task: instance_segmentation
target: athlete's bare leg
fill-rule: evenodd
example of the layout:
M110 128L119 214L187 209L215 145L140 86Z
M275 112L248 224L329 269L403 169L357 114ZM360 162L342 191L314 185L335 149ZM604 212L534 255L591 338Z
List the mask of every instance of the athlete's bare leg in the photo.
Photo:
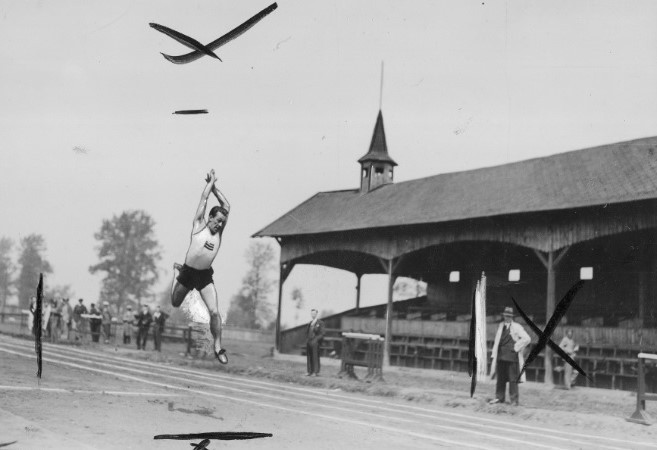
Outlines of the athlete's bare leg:
M189 290L177 280L177 278L179 271L182 266L180 264L174 263L173 269L173 277L171 293L171 302L174 307L179 307L182 303L189 292Z
M210 314L210 329L214 339L214 346L215 354L219 355L226 352L221 352L222 349L221 344L221 329L222 331L221 318L218 309L218 298L214 284L210 283L200 291L201 297L205 303ZM220 362L225 362L221 359L220 357ZM224 354L223 358L225 358Z

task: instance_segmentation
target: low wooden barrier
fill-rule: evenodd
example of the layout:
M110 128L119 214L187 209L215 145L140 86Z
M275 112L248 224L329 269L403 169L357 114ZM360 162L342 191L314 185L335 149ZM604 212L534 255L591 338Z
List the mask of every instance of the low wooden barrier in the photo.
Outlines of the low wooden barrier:
M653 421L652 419L646 411L645 404L646 401L657 401L657 394L650 394L646 393L645 376L645 360L649 360L657 362L657 354L638 353L638 375L637 404L635 412L630 417L626 419L627 421L647 425L651 425Z
M342 334L342 360L341 369L337 376L341 377L345 375L351 378L358 379L354 371L355 366L367 367L367 373L365 380L369 382L374 381L383 381L382 370L384 339L378 335L346 332Z

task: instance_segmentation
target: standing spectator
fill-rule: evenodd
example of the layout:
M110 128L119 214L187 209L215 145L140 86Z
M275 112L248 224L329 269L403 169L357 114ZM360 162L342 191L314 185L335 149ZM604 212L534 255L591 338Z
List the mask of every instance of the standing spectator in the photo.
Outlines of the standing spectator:
M73 310L70 305L68 298L64 298L62 304L61 308L62 324L63 331L61 336L67 340L70 340L71 335L72 323Z
M306 348L307 364L307 372L306 376L318 376L320 371L320 348L321 342L324 336L324 322L317 317L318 313L317 309L311 309L311 316L312 319L307 328L307 344Z
M86 318L83 318L82 315L88 312L86 307L83 303L83 299L81 297L78 304L73 310L73 324L75 331L75 339L76 341L84 339L84 333L86 333L87 328L86 326L87 322Z
M104 338L104 343L107 344L110 342L111 332L111 327L112 317L109 302L105 301L101 310L102 319L101 319Z
M161 346L162 336L164 332L165 323L168 317L169 317L167 313L161 311L161 307L159 305L156 307L156 311L153 315L153 332L155 351L161 351Z
M57 342L61 336L62 332L62 317L61 310L63 301L61 300L58 302L54 299L52 299L52 309L50 321L51 335L51 342Z
M30 334L36 335L36 329L34 321L35 321L36 301L36 297L32 296L30 299L30 305L28 311L29 311L28 320L28 328L30 332Z
M123 320L123 344L131 344L132 329L133 323L135 319L135 315L133 313L131 306L127 306L127 308L123 315L122 322Z
M55 301L51 299L50 301L45 301L43 306L42 319L42 327L43 337L50 339L51 335L52 324L51 317L53 310L52 303Z
M576 353L579 349L579 347L575 342L573 338L573 333L572 329L568 329L559 346L574 360ZM576 378L578 373L573 371L573 367L569 363L565 363L564 368L564 384L566 389L570 389Z
M152 316L149 310L148 305L142 305L142 311L136 316L137 322L138 331L137 340L137 349L145 350L146 343L147 341L148 331L152 321Z
M95 307L95 303L91 303L89 312L90 318L90 325L92 340L94 342L99 342L100 332L100 328L102 321L102 317L99 310Z
M513 321L513 309L510 307L506 307L503 313L504 321L500 323L496 334L492 352L493 361L492 365L491 378L497 373L496 398L490 401L491 404L500 403L505 403L506 384L508 381L510 398L512 404L517 406L519 402L518 383L517 383L520 367L524 362L521 351L530 343L531 339L524 329L521 325Z

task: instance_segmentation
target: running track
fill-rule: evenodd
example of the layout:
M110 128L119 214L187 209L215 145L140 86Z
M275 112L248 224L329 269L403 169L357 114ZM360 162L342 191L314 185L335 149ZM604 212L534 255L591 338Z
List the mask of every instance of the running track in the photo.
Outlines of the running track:
M240 442L238 448L356 448L425 448L526 449L571 448L600 449L657 448L657 443L552 428L474 413L464 410L445 409L431 405L423 406L358 395L297 386L232 375L142 361L65 346L44 344L44 379L51 370L68 370L87 374L100 391L109 385L127 388L137 386L163 397L174 395L214 402L224 411L231 411L231 415L250 414L250 423L258 424L242 431L272 432L273 438ZM33 343L0 336L0 360L11 357L23 362L32 369L36 368ZM0 399L4 392L34 388L6 385L0 377ZM225 448L229 443L214 442L210 448ZM155 445L164 441L150 441L149 448L166 448ZM241 431L213 429L196 431ZM169 448L186 448L178 441L178 446ZM112 448L104 444L97 448Z

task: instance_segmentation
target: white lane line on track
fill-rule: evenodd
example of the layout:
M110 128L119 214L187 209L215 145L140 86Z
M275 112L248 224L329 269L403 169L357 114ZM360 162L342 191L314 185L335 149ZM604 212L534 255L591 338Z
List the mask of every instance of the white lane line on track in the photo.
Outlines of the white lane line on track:
M513 430L506 426L506 432L514 433L533 438L540 437L572 444L591 445L589 442L547 434L544 429L540 432ZM446 421L458 425L469 427L475 426L498 431L498 426L479 424L474 424L472 420L466 421L447 418L434 415L411 412L403 412L402 414L431 419ZM193 378L186 380L215 388L233 390L251 395L257 395L252 392L239 389L232 389L224 385L219 388L214 384L201 382L197 379L217 380L217 378L184 369L184 374ZM351 408L342 408L323 404L315 405L322 408L353 412L370 415L371 412L354 410L354 400L330 399L334 402L348 404ZM280 390L268 387L255 386L222 376L221 382L230 383L248 387L252 389L263 389L276 392L281 395ZM111 367L119 367L125 370L133 370L129 367L109 364L100 356L92 354L92 358L86 360L87 363L94 363ZM164 367L148 363L147 367L161 371L171 372L172 367ZM318 395L294 392L285 392L289 394L316 399ZM413 423L417 423L417 421L395 417L378 415L383 418ZM306 405L310 403L298 400L268 395L266 397L299 402ZM122 363L138 367L145 368L141 363L130 360ZM400 414L400 410L386 407L377 407L378 409ZM56 354L78 361L81 360L70 356L63 352L58 354L55 349ZM618 449L620 447L612 447L597 443L598 448ZM150 374L158 376L169 376L161 373L150 372ZM435 426L434 422L422 421L425 425ZM148 373L138 369L138 373ZM102 359L96 362L95 359Z
M30 387L12 386L0 385L0 391L4 390L7 391L29 391L52 392L56 393L79 394L113 395L122 396L155 396L159 397L163 396L172 397L180 397L182 394L158 393L130 392L122 391L96 391L72 389L36 387Z
M97 369L77 364L61 361L52 360L44 356L44 360L51 363L114 376L152 385L195 393L204 396L210 396L218 398L231 400L237 402L252 404L259 406L280 410L296 414L302 414L306 416L311 416L329 420L344 422L356 425L379 429L394 433L403 434L415 437L462 447L479 448L477 449L487 450L492 447L484 447L470 443L448 439L422 433L413 432L398 428L391 427L334 416L307 411L300 412L300 410L256 401L222 395L190 388L152 381L120 373ZM28 355L0 347L0 351L29 359L36 359L36 355Z
M268 398L278 401L282 400L316 408L332 409L352 414L356 413L388 420L413 424L418 421L405 418L386 416L386 415L363 411L354 410L353 406L349 408L319 404L314 401L312 402L261 393L255 393L251 391L225 386L217 387L216 383L208 383L201 381L177 377L165 374L160 374L149 371L115 365L104 362L92 362L94 364L122 370L177 380L218 389L227 390L243 394ZM509 442L526 444L526 441L498 435L485 433L471 428L453 427L445 425L438 425L432 422L428 423L423 424L452 431L466 432ZM85 360L64 354L58 352L57 356L59 357L89 364L89 359ZM532 443L533 447L552 448L554 446L546 446L542 444ZM472 427L471 423L456 422L461 426ZM559 440L571 441L563 438L556 438ZM606 447L608 448L617 449L617 447ZM492 427L484 426L488 428L499 429ZM546 439L551 436L545 435Z
M657 444L650 442L632 441L596 435L583 434L542 427L520 424L515 424L494 419L473 416L452 412L435 410L409 405L391 403L377 400L361 399L361 403L369 403L373 405L384 405L397 408L393 410L397 413L399 408L438 415L441 419L445 416L457 417L472 422L473 419L478 421L492 423L507 427L513 427L532 430L532 434L539 432L549 432L577 438L595 439L626 444L633 444L657 448ZM287 386L255 380L251 380L244 378L242 383L251 384L259 384L273 387L278 393L282 389L310 393L316 396L318 391L311 389ZM162 365L145 361L141 361L117 356L108 355L105 359L109 358L118 361L158 368L162 368ZM66 348L72 352L102 359L105 357L97 353L78 349ZM324 392L322 396L338 398L351 404L352 398L338 394ZM180 373L193 374L198 374L198 372L171 366L164 366ZM235 377L216 374L217 379L227 380L235 383ZM53 349L63 349L64 347L45 344Z
M553 433L568 436L570 442L577 442L574 438L580 438L601 440L609 442L616 442L627 445L631 444L657 448L657 444L638 441L632 441L595 435L568 432L554 429L535 427L530 425L516 424L488 418L468 416L464 414L442 411L438 411L409 405L395 404L377 400L361 399L360 402L388 406L387 410L399 413L399 407L431 414L429 416L408 411L408 414L424 417L429 417L444 420L445 416L457 417L467 420L469 425L474 421L493 423L497 425L503 425L507 431L512 427L530 430L533 437L539 433ZM110 359L124 362L139 366L146 366L166 370L213 379L220 379L237 384L246 385L250 387L254 384L269 386L269 390L280 392L282 388L291 391L306 392L314 398L318 395L316 390L285 386L261 381L244 379L243 381L236 381L234 377L223 375L201 375L197 372L186 369L131 359L117 356L107 355L77 349L65 348L72 352L105 360ZM333 400L353 405L353 399L342 395L330 393L323 393L323 398L332 397L340 400ZM65 351L64 347L48 345L51 349ZM560 439L553 435L548 435L552 439ZM590 442L584 442L587 446ZM23 346L16 345L22 349Z

